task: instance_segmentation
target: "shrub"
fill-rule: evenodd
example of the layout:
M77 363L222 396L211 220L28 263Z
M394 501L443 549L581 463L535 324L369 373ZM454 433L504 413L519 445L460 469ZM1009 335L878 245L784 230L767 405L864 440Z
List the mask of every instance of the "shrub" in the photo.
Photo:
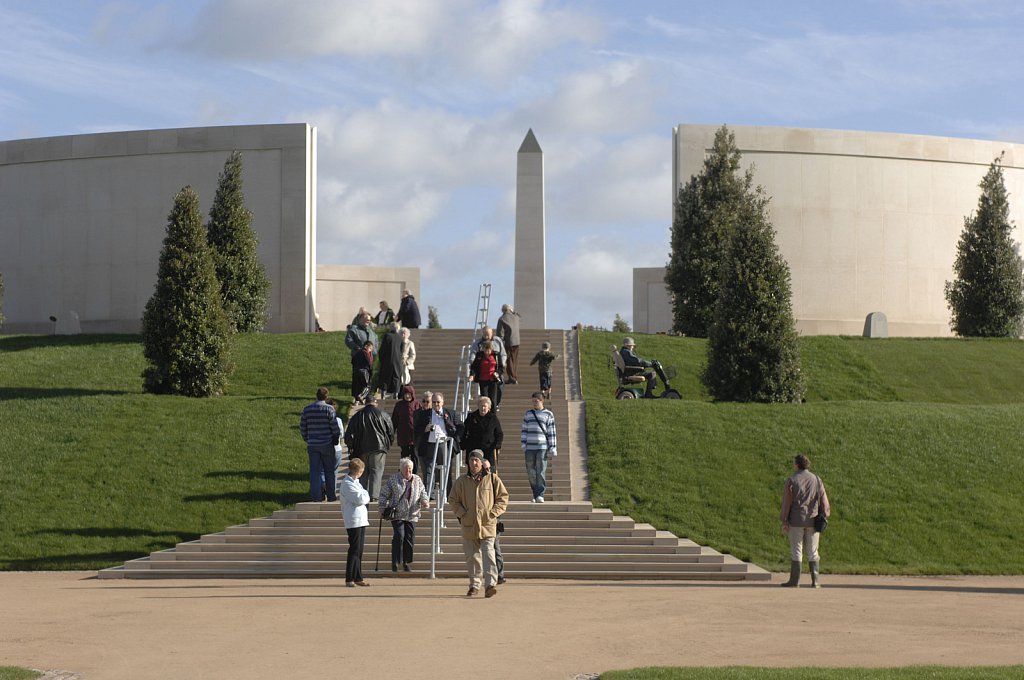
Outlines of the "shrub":
M198 197L190 186L186 186L175 196L160 257L155 291L145 307L142 323L144 355L150 365L143 372L144 390L156 393L169 393L200 397L221 394L232 368L229 359L230 324L222 303L220 287L200 214Z
M951 329L959 336L992 337L1016 337L1020 336L1024 311L1024 278L1021 258L1011 237L1013 226L1009 219L1009 209L1000 156L992 164L980 184L981 193L976 214L966 217L954 265L955 281L945 283L945 294L951 313Z
M236 150L228 158L220 175L214 200L210 210L207 232L208 241L211 247L224 305L234 330L238 332L260 331L265 324L267 313L267 298L270 284L257 254L258 239L251 227L252 213L245 207L242 189L242 156Z
M708 341L708 365L701 380L714 399L722 401L758 402L799 402L804 397L805 387L800 368L800 357L791 302L790 272L774 241L774 231L767 216L768 199L760 187L748 193L736 214L738 218L720 270L716 307Z
M752 171L740 172L741 155L736 146L734 134L723 125L716 133L712 150L704 162L702 170L678 190L671 233L670 259L667 264L665 282L672 300L674 332L693 337L707 337L713 319L719 284L719 267L738 219L745 197L751 190L753 183Z

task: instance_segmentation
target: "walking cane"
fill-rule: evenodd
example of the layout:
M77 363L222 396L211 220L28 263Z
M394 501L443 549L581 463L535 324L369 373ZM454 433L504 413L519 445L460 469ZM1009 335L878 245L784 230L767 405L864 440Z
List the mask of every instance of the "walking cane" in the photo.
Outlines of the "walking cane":
M380 517L377 546L376 555L375 572L379 572L379 556L383 522L384 520L384 513L380 512Z

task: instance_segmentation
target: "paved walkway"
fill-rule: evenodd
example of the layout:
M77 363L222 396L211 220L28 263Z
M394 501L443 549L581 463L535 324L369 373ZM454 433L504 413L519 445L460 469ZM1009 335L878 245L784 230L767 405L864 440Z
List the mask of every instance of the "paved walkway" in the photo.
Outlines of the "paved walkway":
M1023 664L1024 655L1024 577L901 577L825 576L827 588L790 590L772 584L521 580L508 583L493 600L464 598L464 580L381 580L364 589L345 589L338 580L96 580L92 572L0 573L0 664L68 670L88 680L312 678L316 677L452 679L485 677L567 679L612 669L651 665L881 666L919 664Z

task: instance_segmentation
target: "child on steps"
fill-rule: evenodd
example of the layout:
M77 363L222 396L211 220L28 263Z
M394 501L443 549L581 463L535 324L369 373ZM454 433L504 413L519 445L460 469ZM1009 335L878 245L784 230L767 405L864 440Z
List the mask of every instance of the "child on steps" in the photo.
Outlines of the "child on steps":
M540 384L540 389L543 394L545 399L550 400L551 396L552 375L551 364L560 356L550 352L551 344L548 342L543 342L540 350L531 360L530 365L538 364Z

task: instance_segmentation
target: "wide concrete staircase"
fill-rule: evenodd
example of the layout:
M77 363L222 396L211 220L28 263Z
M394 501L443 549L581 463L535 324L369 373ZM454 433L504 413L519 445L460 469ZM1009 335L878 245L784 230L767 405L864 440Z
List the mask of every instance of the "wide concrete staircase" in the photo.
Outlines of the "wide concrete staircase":
M588 500L582 404L579 399L577 350L572 334L549 330L523 332L518 385L506 385L498 414L506 437L497 470L510 492L510 506L503 518L506 530L501 539L507 578L769 580L771 575L761 568L606 510L594 508ZM344 576L347 541L338 503L306 503L202 537L98 573L101 578L332 577ZM520 422L538 385L536 368L527 365L544 340L552 343L552 351L558 354L551 400L546 405L556 416L559 457L550 460L545 504L533 504L519 443ZM451 406L460 347L472 340L470 330L416 330L413 335L419 357L413 378L418 394L427 389L445 392L446 406ZM422 577L430 572L432 513L424 512L418 528L413 573L390 572L390 526L385 521L382 533L376 505L371 503L363 565L367 577ZM435 556L435 574L440 577L465 577L458 522L447 512L441 534L441 553ZM397 469L397 447L388 455L387 476ZM377 550L380 554L380 573L374 570ZM386 402L381 408L390 413L393 402Z

